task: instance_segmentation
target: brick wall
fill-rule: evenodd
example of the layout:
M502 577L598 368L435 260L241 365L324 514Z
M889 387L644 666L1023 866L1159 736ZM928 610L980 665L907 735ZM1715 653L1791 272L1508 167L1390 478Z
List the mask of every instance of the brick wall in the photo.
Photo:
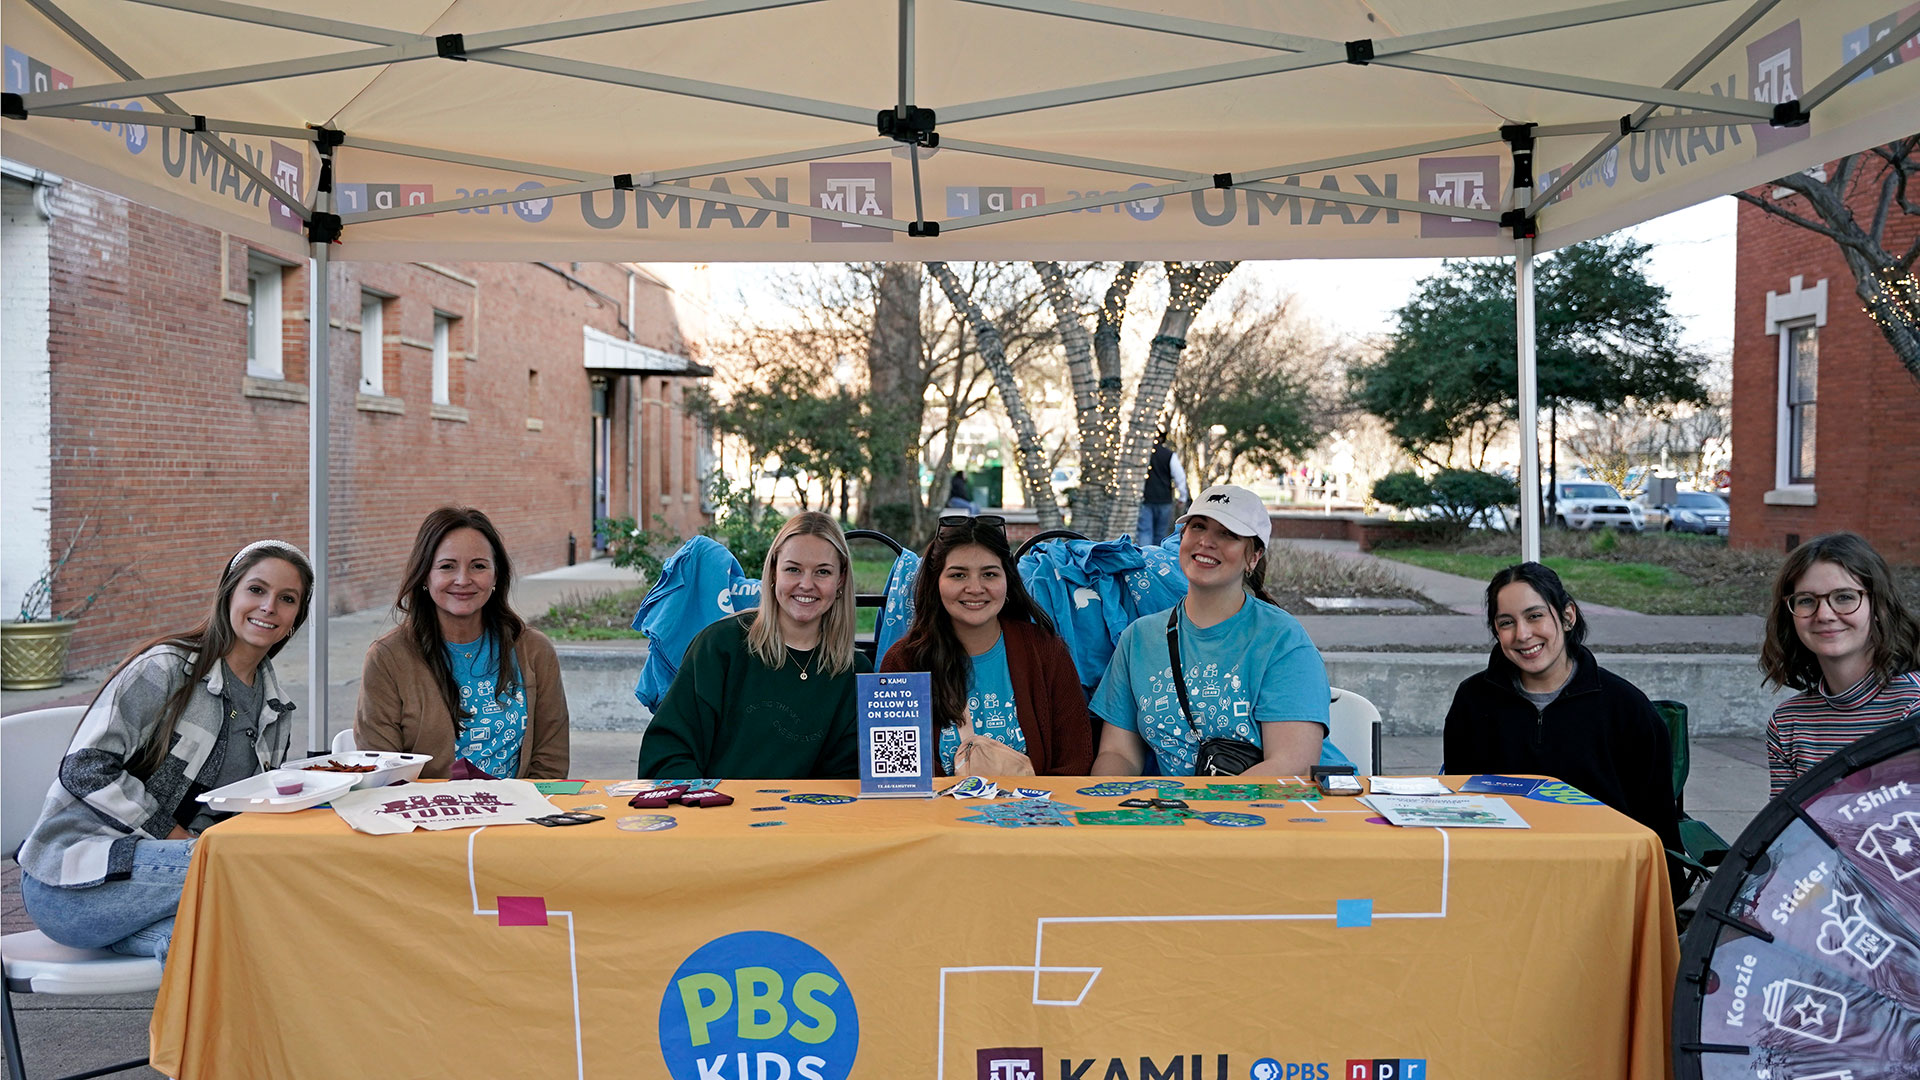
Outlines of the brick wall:
M308 283L304 265L283 272L283 381L246 378L247 250L236 239L70 182L58 189L49 245L53 541L59 547L86 516L93 535L63 574L58 606L83 597L116 566L132 566L81 624L69 665L76 669L112 662L140 639L197 623L228 555L249 540L276 535L307 547ZM331 267L331 594L327 606L335 613L389 604L414 533L427 510L447 502L477 505L494 517L520 574L564 565L571 533L584 559L592 548L592 398L583 358L583 325L623 338L628 273L612 264L338 264ZM644 503L665 510L684 535L701 523L693 473L700 433L681 410L684 378L648 377L642 395L652 399L634 439L632 377L610 386L609 511L629 515L627 457L639 454ZM668 352L688 351L664 287L641 277L636 340ZM363 291L383 293L383 396L359 395ZM450 329L449 406L433 407L431 385L435 312L456 317Z
M1891 561L1920 564L1920 433L1920 383L1906 372L1855 294L1855 281L1835 243L1743 203L1739 208L1732 408L1733 472L1731 542L1738 546L1784 548L1790 533L1804 540L1825 532L1850 529L1865 536ZM1795 274L1810 288L1826 280L1828 321L1818 334L1819 358L1815 436L1815 506L1768 505L1764 495L1775 487L1780 337L1766 333L1767 292L1788 293ZM1891 223L1886 247L1897 252L1912 242L1920 222L1908 215ZM1862 221L1872 219L1872 188L1857 185L1852 205Z

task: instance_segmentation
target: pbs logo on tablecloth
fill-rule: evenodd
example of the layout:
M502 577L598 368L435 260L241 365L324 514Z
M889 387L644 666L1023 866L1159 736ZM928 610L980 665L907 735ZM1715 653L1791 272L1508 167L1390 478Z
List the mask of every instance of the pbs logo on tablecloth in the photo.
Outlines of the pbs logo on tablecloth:
M744 931L723 936L696 949L678 968L663 993L658 1022L660 1052L674 1080L847 1080L859 1047L859 1020L852 993L835 966L821 952L797 938L769 931Z

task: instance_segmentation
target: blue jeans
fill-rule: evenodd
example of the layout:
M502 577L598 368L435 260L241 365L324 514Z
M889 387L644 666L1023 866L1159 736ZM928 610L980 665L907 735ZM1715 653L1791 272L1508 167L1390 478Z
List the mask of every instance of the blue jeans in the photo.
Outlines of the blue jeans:
M81 888L64 888L45 884L24 873L21 877L22 900L37 927L56 942L75 948L105 948L128 955L157 957L164 965L194 843L192 839L137 841L130 877Z
M1174 503L1141 503L1139 511L1138 528L1135 542L1140 547L1156 546L1163 542L1172 531L1174 518Z

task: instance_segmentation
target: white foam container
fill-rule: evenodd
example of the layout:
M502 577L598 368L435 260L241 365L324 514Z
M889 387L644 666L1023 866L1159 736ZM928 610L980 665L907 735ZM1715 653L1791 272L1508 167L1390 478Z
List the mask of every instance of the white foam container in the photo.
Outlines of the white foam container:
M302 792L290 795L281 795L276 792L272 772L264 772L197 796L211 810L224 813L255 812L282 813L308 809L347 793L354 785L355 774L325 773L306 773L307 781Z
M305 770L307 776L339 776L352 778L354 790L381 787L401 781L417 780L425 765L431 760L431 755L367 750L355 750L342 753L331 753L285 762L279 767L284 770ZM323 765L333 760L345 765L375 765L374 771L363 773L336 773L309 770L308 766Z

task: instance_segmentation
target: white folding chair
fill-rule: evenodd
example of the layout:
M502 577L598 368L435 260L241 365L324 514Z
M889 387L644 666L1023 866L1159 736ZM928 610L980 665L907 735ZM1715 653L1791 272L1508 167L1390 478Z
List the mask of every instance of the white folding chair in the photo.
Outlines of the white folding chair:
M4 1020L4 1040L9 1074L16 1080L27 1080L11 998L14 993L97 995L152 992L160 987L162 966L156 958L128 956L103 949L76 949L58 944L38 930L0 936L0 965L4 970L5 993L0 993L0 1020ZM0 837L7 859L13 859L36 820L85 707L69 706L31 711L0 717ZM75 1074L61 1080L82 1080L145 1065L147 1057Z
M343 755L357 750L353 729L350 727L336 733L332 738L330 752L336 755Z
M1382 727L1380 713L1370 701L1354 692L1332 687L1330 700L1329 737L1335 747L1354 763L1360 775L1375 775L1380 768Z

